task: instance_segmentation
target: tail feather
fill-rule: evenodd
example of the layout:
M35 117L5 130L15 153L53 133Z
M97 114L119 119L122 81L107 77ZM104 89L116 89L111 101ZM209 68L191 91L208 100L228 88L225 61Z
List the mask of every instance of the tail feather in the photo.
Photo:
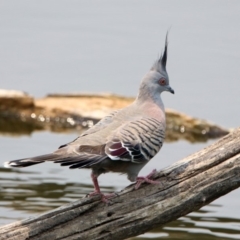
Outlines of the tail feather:
M37 164L42 163L46 161L52 161L55 163L60 163L62 167L63 166L69 166L69 168L88 168L102 161L108 157L106 155L86 154L85 154L74 156L68 155L70 156L64 156L61 154L51 153L53 154L48 154L34 157L15 160L7 162L4 163L4 167L8 168L13 167L15 168L26 167Z
M12 167L17 168L22 167L26 167L37 164L47 161L54 161L58 159L59 159L60 156L56 154L45 154L47 155L43 155L30 158L26 158L22 159L14 160L7 162L4 163L4 167L8 168Z

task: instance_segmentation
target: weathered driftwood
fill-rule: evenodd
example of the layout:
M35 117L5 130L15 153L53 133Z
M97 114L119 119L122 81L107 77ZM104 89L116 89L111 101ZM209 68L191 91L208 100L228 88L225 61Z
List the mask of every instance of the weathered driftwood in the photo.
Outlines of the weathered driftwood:
M145 184L136 191L132 185L118 193L119 195L112 199L112 204L108 206L99 201L99 197L89 198L85 198L39 216L10 224L0 228L0 240L20 240L24 239L35 240L47 240L64 239L68 240L79 239L93 239L97 240L104 239L124 239L141 234L158 226L174 220L191 212L198 209L225 194L239 187L240 185L240 128L239 128L210 146L180 161L156 174L156 178L160 180L162 184L156 185Z
M0 91L0 133L5 134L9 133L14 134L29 134L35 130L65 131L72 129L81 129L85 127L88 127L95 123L100 119L116 109L122 108L130 104L135 99L128 97L124 97L111 94L100 94L56 95L52 95L39 99L34 99L26 94L12 91ZM197 141L205 141L210 138L214 138L226 135L229 131L216 125L203 120L191 117L173 110L168 109L166 110L167 120L167 128L166 141L172 141L184 138L192 142Z

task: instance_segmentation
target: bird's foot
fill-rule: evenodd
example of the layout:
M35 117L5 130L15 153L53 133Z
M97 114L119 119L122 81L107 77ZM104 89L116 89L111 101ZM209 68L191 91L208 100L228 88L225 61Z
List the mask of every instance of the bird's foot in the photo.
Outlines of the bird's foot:
M94 192L88 194L87 196L90 197L98 195L101 196L101 201L108 204L110 202L112 201L110 199L118 195L116 193L104 194L102 192L98 191L94 191Z
M160 181L155 181L150 179L157 171L155 168L153 171L146 176L144 177L145 176L141 177L137 177L136 182L135 189L137 189L142 185L140 184L147 182L145 183L156 184L160 184Z
M93 173L92 172L91 176L94 186L94 192L88 194L87 196L91 197L94 196L98 195L101 196L101 201L108 204L112 201L109 199L118 195L116 193L104 194L100 191L100 188L98 182L98 178L97 180L98 175L97 175Z

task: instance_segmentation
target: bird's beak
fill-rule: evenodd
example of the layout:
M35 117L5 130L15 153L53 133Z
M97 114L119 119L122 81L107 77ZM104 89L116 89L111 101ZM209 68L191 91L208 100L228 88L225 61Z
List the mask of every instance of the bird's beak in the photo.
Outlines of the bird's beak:
M173 89L169 86L168 85L166 91L168 91L173 94L175 93Z

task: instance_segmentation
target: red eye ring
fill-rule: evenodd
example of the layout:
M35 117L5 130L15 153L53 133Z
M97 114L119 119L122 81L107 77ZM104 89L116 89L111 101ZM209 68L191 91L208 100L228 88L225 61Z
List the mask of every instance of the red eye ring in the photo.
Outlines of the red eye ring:
M159 80L159 84L162 86L166 85L166 79L165 78L162 78Z

